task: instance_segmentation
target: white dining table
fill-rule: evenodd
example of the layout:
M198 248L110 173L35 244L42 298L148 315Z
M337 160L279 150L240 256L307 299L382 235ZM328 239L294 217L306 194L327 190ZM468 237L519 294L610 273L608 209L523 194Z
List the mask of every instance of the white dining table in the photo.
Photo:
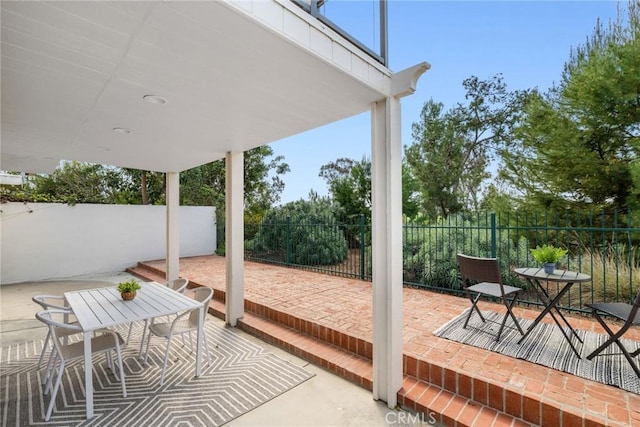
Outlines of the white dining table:
M201 303L166 286L154 282L140 283L141 287L134 300L124 301L115 286L111 287L66 292L64 296L83 330L85 377L86 413L87 420L94 416L93 393L92 358L91 340L93 332L98 329L111 327L136 321L174 314L199 307L200 311L197 339L196 362L196 377L201 376L201 348L203 336L203 321L205 313L205 307Z

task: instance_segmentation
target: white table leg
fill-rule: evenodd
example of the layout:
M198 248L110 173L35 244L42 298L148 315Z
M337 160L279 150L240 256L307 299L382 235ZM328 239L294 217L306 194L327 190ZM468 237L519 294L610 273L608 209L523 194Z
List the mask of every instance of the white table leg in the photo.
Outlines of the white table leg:
M85 376L85 385L86 407L86 418L90 419L94 416L93 397L92 363L92 345L91 340L92 336L92 332L88 331L83 332L84 352Z
M197 339L196 362L196 377L199 377L201 374L201 360L203 340L204 336L203 326L205 313L205 308L203 304L199 309L199 318Z
M65 313L63 316L63 319L64 323L69 323L69 314ZM69 336L67 335L64 336L63 341L64 345L68 345L69 341ZM69 305L65 295L64 300L64 305L68 307Z

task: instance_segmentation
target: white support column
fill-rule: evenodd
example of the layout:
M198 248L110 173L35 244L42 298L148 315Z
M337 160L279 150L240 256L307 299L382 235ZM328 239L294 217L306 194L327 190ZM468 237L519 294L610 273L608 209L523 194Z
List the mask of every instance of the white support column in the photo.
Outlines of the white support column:
M226 323L232 326L236 326L238 320L244 316L244 156L242 152L228 152L225 159L226 179L225 237L226 267Z
M402 268L402 154L400 124L400 100L395 97L389 97L372 105L372 193L373 305L373 399L386 401L390 409L397 405L397 393L402 385L403 347L402 332L403 320L402 301L403 295Z
M402 329L403 325L402 240L402 167L401 112L400 99L415 92L418 78L431 67L428 63L424 62L392 75L391 92L387 98L372 104L372 199L373 305L373 399L386 401L390 409L397 405L397 393L402 386L403 374L403 348Z
M179 173L173 172L166 174L166 281L177 279L179 276L179 235Z

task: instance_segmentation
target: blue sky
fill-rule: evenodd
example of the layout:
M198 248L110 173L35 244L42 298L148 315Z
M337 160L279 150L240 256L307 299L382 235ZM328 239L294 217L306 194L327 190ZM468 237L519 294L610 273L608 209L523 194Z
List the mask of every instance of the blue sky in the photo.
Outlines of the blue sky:
M418 120L422 105L431 98L449 107L464 101L463 80L474 75L484 80L501 72L509 90L537 87L544 91L560 80L563 66L569 57L571 47L582 45L592 33L598 18L605 23L616 18L618 3L613 1L422 1L389 0L388 12L389 66L392 71L399 71L423 61L430 63L432 68L420 78L416 93L402 99L402 146L411 145L411 124ZM325 182L318 176L321 166L342 157L360 160L365 156L370 158L370 114L366 113L333 124L273 143L274 154L284 156L291 169L283 178L285 185L281 203L307 198L311 189L322 195L328 194ZM371 47L378 41L372 23L377 20L377 12L369 1L339 0L327 0L326 14L342 26Z

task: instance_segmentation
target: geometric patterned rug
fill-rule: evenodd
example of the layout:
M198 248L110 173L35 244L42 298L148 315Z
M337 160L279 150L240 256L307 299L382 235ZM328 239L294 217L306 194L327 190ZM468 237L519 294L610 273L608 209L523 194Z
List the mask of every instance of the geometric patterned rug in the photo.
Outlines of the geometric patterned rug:
M179 337L173 341L163 386L159 385L166 340L157 338L152 341L146 366L137 358L143 323L135 324L130 343L122 349L127 392L127 397L123 399L120 383L108 368L105 355L94 355L94 418L86 420L84 389L84 360L73 360L66 368L50 421L45 424L44 417L50 395L42 396L41 373L35 368L44 341L32 341L2 348L0 352L0 418L2 426L27 426L44 424L55 426L154 426L219 426L257 407L313 377L312 373L265 350L212 321L205 323L212 364L207 366L206 352L202 353L202 377L195 378L195 357L187 338L185 346ZM125 338L129 326L119 331Z
M556 323L540 322L536 327L525 339L522 344L517 344L522 336L509 318L498 343L495 339L504 313L481 311L487 322L483 323L477 313L472 314L467 329L462 329L469 309L460 315L435 331L433 335L465 344L493 351L505 355L524 360L605 384L614 386L633 393L640 394L640 379L614 343L591 361L585 357L608 339L607 335L581 330L575 330L583 341L583 345L574 337L573 342L581 357L577 358ZM631 352L640 345L638 342L622 339L623 344ZM526 331L534 321L518 318L519 325ZM569 335L569 330L565 328Z

